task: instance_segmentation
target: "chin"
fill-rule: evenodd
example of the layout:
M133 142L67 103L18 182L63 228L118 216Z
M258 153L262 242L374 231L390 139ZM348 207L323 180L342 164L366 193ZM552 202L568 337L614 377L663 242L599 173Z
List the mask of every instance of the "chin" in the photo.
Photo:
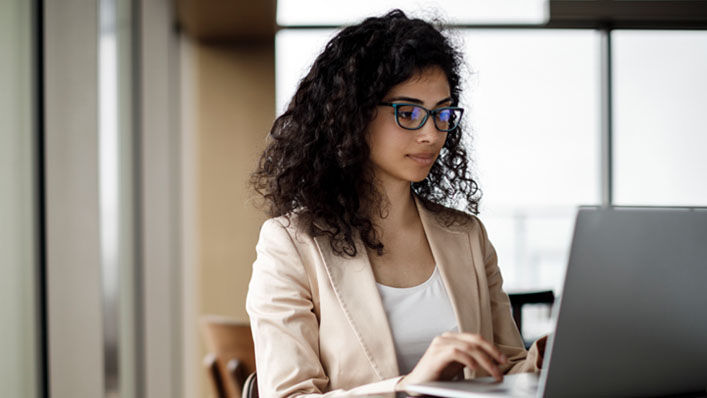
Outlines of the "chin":
M417 183L422 181L426 179L429 174L429 172L423 175L421 174L412 175L409 179L411 183Z
M392 170L386 174L390 176L394 179L400 181L406 181L411 183L415 183L420 182L426 179L429 174L430 170L429 168L400 168L396 170Z

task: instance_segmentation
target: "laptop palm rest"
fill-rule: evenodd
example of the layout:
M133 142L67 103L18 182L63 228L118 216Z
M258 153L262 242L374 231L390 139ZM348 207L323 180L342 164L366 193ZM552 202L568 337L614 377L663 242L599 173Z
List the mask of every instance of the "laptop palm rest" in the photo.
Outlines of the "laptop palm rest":
M440 397L458 398L475 397L536 397L539 380L539 374L533 373L522 373L503 376L504 380L499 383L490 377L480 378L472 380L450 381L445 381L422 383L408 386L406 390L409 392L430 395Z

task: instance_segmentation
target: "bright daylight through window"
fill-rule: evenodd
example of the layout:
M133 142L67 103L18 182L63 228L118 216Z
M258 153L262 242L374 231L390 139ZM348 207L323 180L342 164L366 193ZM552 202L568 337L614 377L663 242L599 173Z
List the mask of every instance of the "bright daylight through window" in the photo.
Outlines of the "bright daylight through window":
M463 47L467 64L462 102L474 169L483 192L480 215L496 248L508 292L550 289L560 295L578 205L596 205L601 203L601 124L602 116L601 35L597 29L567 29L509 28L513 24L541 24L549 18L547 1L464 2L441 1L431 5L411 4L403 9L418 17L439 16L449 24L484 25L484 28L461 28L451 33ZM707 145L701 126L706 126L707 80L700 71L707 69L707 33L695 31L614 31L613 35L614 79L614 185L616 204L645 205L707 205L707 185L698 182L707 172L707 164L699 150ZM319 7L301 6L302 2L279 0L278 21L283 28L276 35L276 112L283 112L299 81L327 41L337 32L332 27L353 22L370 15L380 14L401 4L391 1L378 1L367 4L340 2L306 1ZM532 336L548 330L547 322L530 322L524 334ZM300 25L299 29L287 29L287 25Z

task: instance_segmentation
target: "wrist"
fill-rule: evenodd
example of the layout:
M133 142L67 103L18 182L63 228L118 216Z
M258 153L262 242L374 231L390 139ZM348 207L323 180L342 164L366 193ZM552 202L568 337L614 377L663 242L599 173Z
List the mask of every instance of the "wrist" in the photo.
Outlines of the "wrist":
M394 387L395 392L400 391L404 391L405 388L407 384L406 375L404 375L399 378Z

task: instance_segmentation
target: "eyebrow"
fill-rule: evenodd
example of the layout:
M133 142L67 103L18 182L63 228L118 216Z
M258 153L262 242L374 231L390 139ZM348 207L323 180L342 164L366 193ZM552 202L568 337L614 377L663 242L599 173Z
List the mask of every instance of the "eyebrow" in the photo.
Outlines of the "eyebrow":
M424 104L422 100L416 98L408 97L400 96L402 97L395 97L390 99L389 102L400 101L405 101L413 103L422 105ZM441 100L436 103L435 106L437 106L443 104L443 103L452 101L452 97L448 97L446 98Z

